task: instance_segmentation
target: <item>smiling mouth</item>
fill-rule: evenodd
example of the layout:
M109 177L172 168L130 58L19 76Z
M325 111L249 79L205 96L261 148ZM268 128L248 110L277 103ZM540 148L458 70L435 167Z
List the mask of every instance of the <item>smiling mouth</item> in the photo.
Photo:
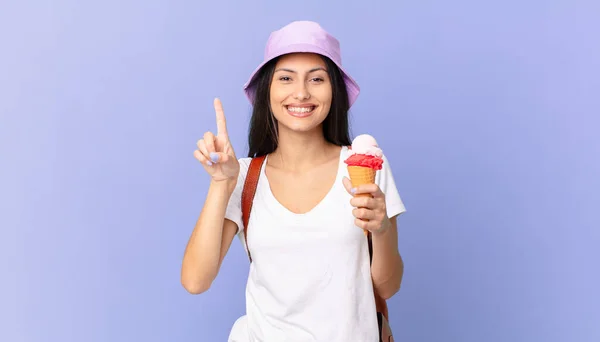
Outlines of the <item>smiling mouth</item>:
M300 107L290 106L285 106L289 114L296 117L306 117L312 115L312 114L316 108L316 106L304 106Z

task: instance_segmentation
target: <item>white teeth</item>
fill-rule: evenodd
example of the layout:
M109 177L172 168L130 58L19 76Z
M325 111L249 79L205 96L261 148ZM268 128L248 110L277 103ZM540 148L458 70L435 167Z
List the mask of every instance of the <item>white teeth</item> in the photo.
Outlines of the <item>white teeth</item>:
M315 108L313 107L287 107L288 110L292 112L301 113L306 113L311 111Z

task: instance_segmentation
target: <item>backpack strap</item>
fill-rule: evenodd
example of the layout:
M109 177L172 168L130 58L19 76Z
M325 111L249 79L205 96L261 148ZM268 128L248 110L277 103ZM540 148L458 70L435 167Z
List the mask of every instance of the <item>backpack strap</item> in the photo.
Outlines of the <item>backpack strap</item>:
M252 258L250 252L247 241L248 229L248 225L253 202L261 171L266 156L261 156L252 158L249 167L244 184L242 195L242 216L245 242L248 255L250 262L252 262ZM374 293L377 312L380 312L388 321L388 309L386 301L374 289ZM369 231L367 238L370 258L370 262L372 262L373 250L371 233Z
M242 195L242 217L244 233L244 237L247 251L250 262L252 262L252 260L247 241L247 232L250 215L251 210L262 167L266 156L261 156L259 157L252 158L245 180Z

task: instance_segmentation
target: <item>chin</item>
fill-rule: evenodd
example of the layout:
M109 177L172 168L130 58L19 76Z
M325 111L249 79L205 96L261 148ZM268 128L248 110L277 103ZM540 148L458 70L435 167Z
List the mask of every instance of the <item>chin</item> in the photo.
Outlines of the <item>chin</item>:
M280 121L280 130L282 128L289 131L294 132L310 132L320 128L320 125L295 123L283 122Z
M300 119L291 117L288 117L283 120L278 120L281 127L290 131L297 132L310 132L321 128L324 118L317 120L317 118L304 118Z

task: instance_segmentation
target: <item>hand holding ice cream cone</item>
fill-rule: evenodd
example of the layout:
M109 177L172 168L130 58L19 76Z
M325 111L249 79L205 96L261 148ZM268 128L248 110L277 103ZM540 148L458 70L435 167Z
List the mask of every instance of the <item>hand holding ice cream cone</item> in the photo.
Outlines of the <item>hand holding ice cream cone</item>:
M388 228L390 223L387 214L385 195L376 184L363 184L353 188L351 180L344 176L343 182L348 192L354 196L349 203L354 207L352 214L355 218L355 225L364 230L366 235L368 232L377 233L384 232Z
M367 235L369 231L374 232L378 232L387 228L388 221L385 202L385 196L379 187L375 183L376 172L382 168L383 160L383 154L376 141L371 135L364 134L356 137L353 141L352 146L349 152L349 157L344 161L348 166L348 170L350 178L344 178L344 184L349 193L353 196L351 203L355 208L352 213L356 218L356 225L364 230Z

